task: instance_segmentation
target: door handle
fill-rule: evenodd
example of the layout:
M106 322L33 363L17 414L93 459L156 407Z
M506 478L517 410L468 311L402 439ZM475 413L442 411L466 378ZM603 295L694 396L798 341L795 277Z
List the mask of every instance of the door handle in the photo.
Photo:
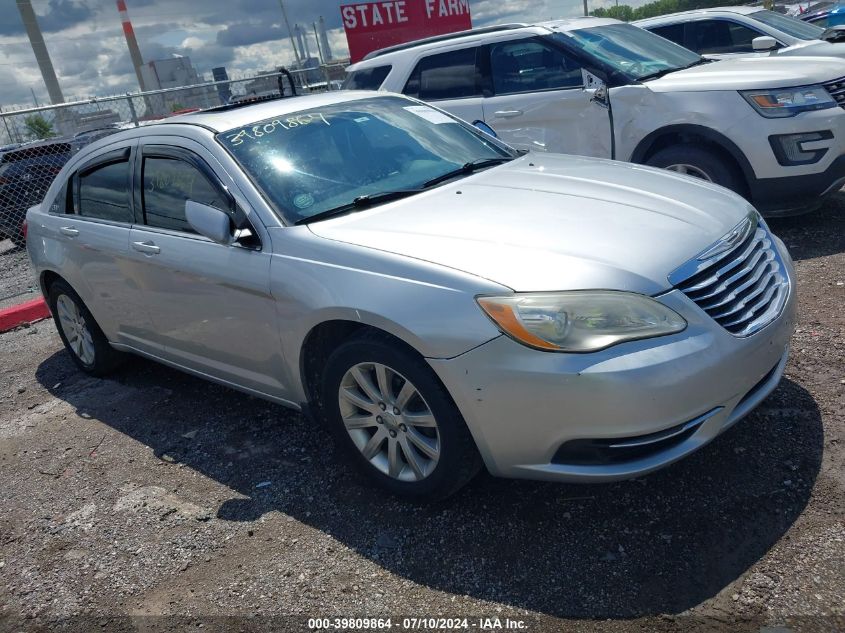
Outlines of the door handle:
M79 230L71 226L66 226L59 229L60 233L66 236L71 237L75 237L79 235Z
M519 116L523 114L523 110L505 110L503 111L498 111L494 112L494 116L501 118L510 118Z
M153 242L149 241L143 242L133 242L132 245L133 249L139 252L149 255L160 254L160 247L156 246Z

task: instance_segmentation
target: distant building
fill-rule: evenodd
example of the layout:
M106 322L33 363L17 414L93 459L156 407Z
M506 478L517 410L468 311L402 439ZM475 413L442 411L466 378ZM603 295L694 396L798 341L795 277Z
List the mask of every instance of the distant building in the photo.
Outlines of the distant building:
M230 84L221 84L215 87L222 103L228 103L231 98L231 88ZM224 81L228 81L229 79L227 71L225 67L217 67L212 69L212 75L215 82Z
M204 82L192 65L189 56L150 61L140 69L147 90L156 90L195 85ZM148 112L147 116L164 116L179 110L197 108L206 108L221 104L218 92L212 87L203 87L150 96L146 100L152 112Z

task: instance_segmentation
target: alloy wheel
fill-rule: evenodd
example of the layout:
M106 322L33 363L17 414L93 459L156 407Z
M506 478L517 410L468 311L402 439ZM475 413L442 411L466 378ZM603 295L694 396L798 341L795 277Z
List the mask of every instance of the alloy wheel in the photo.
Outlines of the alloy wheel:
M56 307L60 325L71 350L85 365L93 365L95 357L94 343L84 317L75 301L63 294L56 299Z
M712 178L703 170L695 165L685 164L673 164L665 167L665 169L674 172L683 174L709 182L713 182Z
M348 370L341 381L338 394L341 417L347 432L358 449L371 465L389 477L402 481L415 482L424 479L434 471L440 457L441 439L435 416L416 387L406 378L391 368L381 363L368 362L356 364Z

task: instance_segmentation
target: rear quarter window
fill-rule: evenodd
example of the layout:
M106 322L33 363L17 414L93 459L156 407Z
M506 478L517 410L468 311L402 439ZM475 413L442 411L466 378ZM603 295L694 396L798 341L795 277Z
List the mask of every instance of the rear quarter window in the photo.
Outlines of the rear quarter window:
M347 76L343 85L343 89L350 90L378 90L381 86L392 68L389 64L350 72Z
M481 96L481 76L476 63L478 48L466 48L423 57L418 63L406 84L403 94L425 100L442 100Z

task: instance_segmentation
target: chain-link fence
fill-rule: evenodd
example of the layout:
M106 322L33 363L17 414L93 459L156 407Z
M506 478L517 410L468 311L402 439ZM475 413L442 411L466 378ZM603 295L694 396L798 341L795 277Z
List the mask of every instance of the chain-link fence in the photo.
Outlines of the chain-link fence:
M22 226L27 209L42 201L53 180L71 156L87 144L123 129L142 125L184 113L236 102L268 99L291 95L295 90L297 94L338 89L344 74L343 66L337 65L289 72L283 69L249 78L210 82L196 85L78 101L53 106L0 111L0 238L0 304L17 293L32 290L28 279L17 279L18 260L26 256L20 248L25 243Z

